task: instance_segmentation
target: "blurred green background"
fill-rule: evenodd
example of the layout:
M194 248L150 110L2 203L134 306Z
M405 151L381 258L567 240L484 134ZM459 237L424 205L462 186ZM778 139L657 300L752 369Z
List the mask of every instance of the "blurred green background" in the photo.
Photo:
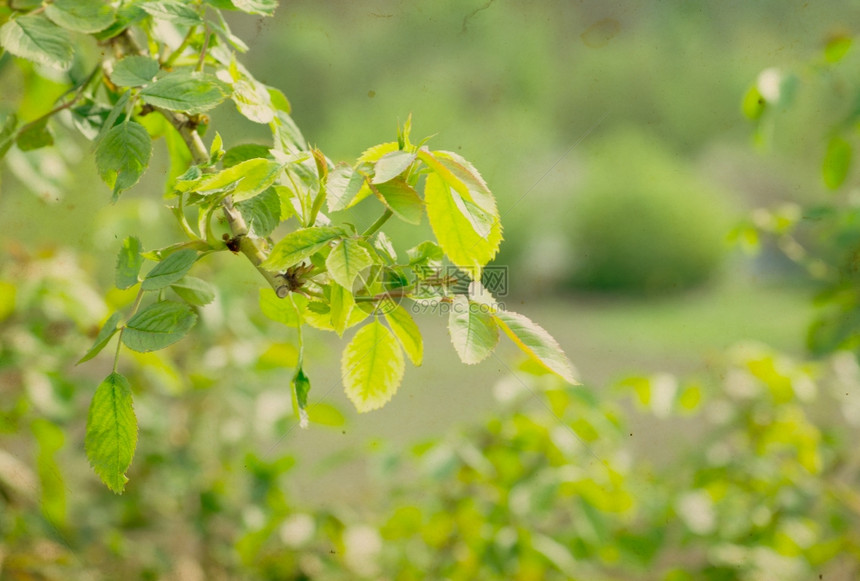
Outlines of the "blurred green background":
M812 315L809 277L766 240L754 256L730 233L758 209L791 202L812 205L827 198L819 173L828 130L853 102L860 59L850 52L841 68L803 81L775 72L784 97L793 90L789 122L751 124L742 111L742 98L763 72L816 69L828 39L857 30L860 7L837 0L696 3L680 0L613 2L596 1L323 2L284 1L273 19L231 17L232 29L251 46L243 62L261 81L284 91L305 137L336 161L353 161L366 147L394 138L397 124L412 114L415 138L433 134L432 146L461 153L478 167L498 199L506 237L495 265L507 267L510 293L501 302L547 327L577 366L587 391L603 403L570 404L573 414L601 414L606 401L618 400L621 411L613 410L578 459L622 439L615 430L635 405L607 387L635 373L639 401L646 409L654 373L715 377L719 387L723 365L747 366L724 354L740 340L757 340L793 357L804 356L804 333ZM101 555L118 561L132 553L134 534L151 535L155 517L184 543L208 544L228 552L234 528L243 530L241 557L210 557L227 569L245 559L247 579L405 578L572 578L545 542L539 553L554 566L468 574L436 571L436 576L374 576L375 568L340 562L323 571L303 563L299 543L282 569L266 569L254 536L276 517L281 536L307 510L323 538L343 538L345 522L370 512L398 490L384 466L402 462L411 444L450 436L459 426L509 421L526 441L530 432L501 410L492 388L517 368L513 349L476 367L462 367L448 342L444 317L420 316L428 352L422 368L409 369L397 397L381 411L357 416L339 387L340 341L313 333L307 370L313 381L311 401L334 406L332 427L296 430L283 398L291 372L265 358L274 341L288 354L293 331L268 325L256 314L257 274L246 264L222 255L204 265L223 293L216 305L203 311L201 334L169 360L138 359L140 379L151 382L138 409L146 435L130 475L134 485L128 505L114 498L77 542L98 536L101 525L113 531ZM0 244L5 278L19 282L17 323L44 341L57 360L30 353L38 372L68 409L57 416L74 425L77 388L104 371L70 366L90 342L67 329L55 342L46 333L52 321L79 312L78 329L93 325L124 297L69 298L57 289L110 287L118 241L135 231L148 249L170 241L173 227L159 201L166 168L163 151L139 185L111 207L84 143L66 142L53 160L14 155L3 170L0 194ZM647 464L682 456L689 422L631 415L632 454ZM86 488L69 488L67 527L98 497L82 459L79 433L72 427L63 453L69 481L88 481ZM264 127L251 127L227 106L211 116L229 146L269 139ZM183 578L175 555L150 538L147 551L135 573L141 578ZM28 413L11 403L22 372L14 366L0 378L7 434L14 434ZM612 573L615 561L601 553L605 568L578 570L579 579L650 579L647 569ZM813 569L795 569L774 578L754 567L743 573L699 573L689 579L800 579ZM3 107L11 107L23 81L7 60L0 71ZM389 232L400 249L424 239L430 230L392 224ZM413 476L411 482L434 486L462 468ZM4 536L25 538L42 524L5 525ZM33 446L10 437L11 455L25 457ZM192 500L193 523L167 496ZM521 413L544 412L543 388ZM686 579L681 566L661 568L661 579ZM228 431L236 438L206 451L206 437L221 438ZM604 550L619 538L595 525ZM857 561L850 560L832 578L849 580ZM230 487L247 472L256 479L236 493ZM661 488L647 492L657 521ZM754 376L766 386L780 384L775 372ZM543 438L564 414L545 416ZM298 463L282 480L281 456ZM55 413L36 397L35 415ZM360 221L372 222L375 210L359 208ZM159 424L160 406L166 406L172 425ZM684 486L706 487L700 473ZM6 352L18 336L5 330ZM494 519L473 506L476 521ZM493 444L480 450L493 462ZM440 541L439 554L455 550ZM45 95L58 92L47 80Z

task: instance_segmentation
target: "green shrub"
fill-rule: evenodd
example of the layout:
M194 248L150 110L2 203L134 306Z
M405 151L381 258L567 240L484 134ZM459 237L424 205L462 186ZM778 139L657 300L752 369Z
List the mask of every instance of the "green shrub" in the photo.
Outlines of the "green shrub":
M647 294L685 289L701 283L714 275L724 255L723 235L728 224L725 202L656 140L632 131L614 132L594 144L586 155L587 178L580 194L572 203L569 239L574 263L571 281L576 287Z

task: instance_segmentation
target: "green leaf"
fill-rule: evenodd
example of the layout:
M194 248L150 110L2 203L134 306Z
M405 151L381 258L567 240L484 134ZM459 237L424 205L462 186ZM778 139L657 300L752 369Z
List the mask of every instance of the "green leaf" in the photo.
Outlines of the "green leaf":
M273 321L278 322L290 327L299 327L303 321L303 313L307 305L307 299L301 295L293 294L291 298L278 298L273 289L269 288L260 288L259 301L260 309L266 317Z
M761 93L756 85L752 85L747 91L742 99L741 108L744 115L750 120L755 121L761 118L767 106L767 101Z
M87 33L98 32L105 29L114 22L114 12L110 5L100 0L55 0L45 6L45 13L47 17L60 27L76 32Z
M488 310L475 303L471 303L465 295L455 295L453 299L449 316L448 328L450 337L455 350L463 362L470 365L478 363L484 359L495 349L499 338L497 325Z
M170 285L172 289L177 295L190 304L197 306L203 306L212 302L215 297L215 292L213 287L207 282L201 279L190 276L185 276L178 281Z
M236 165L244 161L256 158L272 159L267 146L256 144L241 144L230 148L226 151L222 159L222 165L225 169Z
M300 366L291 381L292 392L297 416L300 421L300 426L305 429L308 425L308 415L307 406L308 396L311 386L308 378Z
M518 347L533 359L547 369L573 385L578 385L573 366L553 337L541 327L523 315L507 311L494 312L493 317L500 327Z
M113 313L101 329L98 334L93 345L81 359L76 364L80 364L93 358L106 346L109 341L118 330L118 324L121 319L121 313Z
M831 138L828 144L827 150L823 161L822 172L824 182L827 187L831 189L835 189L842 185L848 174L851 165L852 157L852 147L850 143L838 135Z
M54 144L54 137L47 125L51 117L44 117L36 121L24 125L19 132L16 141L18 148L22 151L30 151L50 146Z
M425 199L429 221L439 245L452 262L474 280L480 279L481 268L495 257L502 239L501 225L498 219L494 221L486 238L479 235L461 212L453 198L450 187L434 172L427 177L425 188Z
M74 46L68 33L54 24L43 15L27 15L7 21L0 29L0 44L11 54L37 63L65 70L71 66L74 54Z
M446 151L435 151L431 153L422 149L419 154L425 163L430 162L430 167L455 191L466 201L475 205L485 213L498 219L498 212L494 197L480 174L472 164L457 154Z
M171 285L181 279L190 269L196 261L198 257L198 252L190 249L184 249L171 254L158 263L145 277L142 284L142 289L146 291L157 290Z
M429 262L437 263L443 260L444 254L441 248L436 244L430 241L425 241L412 248L407 250L407 255L410 266L423 265Z
M300 130L290 116L285 111L278 111L274 121L271 125L274 134L276 147L285 152L303 151L307 150L307 144Z
M383 155L375 164L375 173L372 184L380 184L389 181L401 174L409 167L416 158L416 154L405 151L398 150Z
M88 415L85 438L85 449L87 457L95 472L114 493L121 494L128 480L125 474L131 464L137 443L138 427L133 408L131 388L126 378L118 373L111 373L98 387L91 402Z
M278 4L277 0L231 0L237 9L250 14L256 14L264 16L272 16L277 8Z
M148 57L137 55L132 55L124 58L117 62L110 76L111 81L118 86L135 87L151 83L159 71L159 66L158 62Z
M339 165L330 173L327 183L327 205L330 212L338 211L349 208L371 192L366 186L363 173L371 170L370 164L360 165L354 170L347 166ZM362 196L358 196L363 190L367 193Z
M362 248L355 239L347 238L340 241L332 250L326 260L326 266L331 277L339 284L347 289L352 289L353 283L356 277L363 270L374 264L369 252Z
M272 122L275 117L276 111L272 104L270 95L266 86L253 78L243 78L234 82L232 86L233 91L231 97L240 113L249 120L256 123L265 124Z
M390 239L382 230L376 233L373 243L373 247L391 264L397 263L397 253Z
M331 325L338 335L342 336L345 330L349 326L350 316L355 304L354 298L351 292L334 281L330 286L329 302L330 306Z
M122 335L123 343L130 349L140 352L147 352L162 349L180 340L195 324L197 317L189 306L171 301L161 301L148 306L139 312L128 321Z
M266 190L274 183L283 167L282 164L264 158L256 158L244 161L210 176L206 176L192 188L197 191L204 193L208 191L223 191L229 188L235 204L236 203L251 199Z
M112 127L98 143L95 154L96 164L102 179L113 188L114 200L118 197L120 193L136 184L147 167L150 159L152 148L151 140L145 128L138 123L132 121Z
M141 255L142 245L137 237L132 236L125 239L118 255L117 260L115 278L116 287L123 290L131 287L138 283L138 276L144 260Z
M394 152L399 151L399 146L397 142L386 142L369 148L363 152L357 161L360 163L368 162L375 163L387 154Z
M275 189L270 187L260 194L250 199L235 204L235 208L240 211L249 229L249 234L260 238L269 236L281 221L281 206L280 199Z
M287 235L274 246L268 258L260 266L271 271L281 271L302 261L321 249L331 241L344 235L343 229L334 227L311 227L294 231Z
M423 340L419 329L412 317L402 305L397 305L395 309L385 311L384 315L389 326L400 342L404 350L411 361L415 366L421 366L423 359Z
M193 115L206 111L216 106L226 99L230 92L229 86L210 75L195 72L188 70L179 70L165 75L143 89L140 94L144 102L157 107Z
M843 35L832 37L825 45L824 54L826 61L830 63L835 63L841 60L849 51L853 43L853 39L851 36Z
M373 186L374 193L386 207L392 210L397 217L408 223L415 225L420 224L424 209L424 203L414 189L401 179L394 179L387 182Z
M396 338L377 318L358 331L344 350L341 362L341 370L346 394L359 412L367 412L381 407L391 399L401 382L405 369L403 355Z
M172 22L179 25L191 27L203 23L202 19L198 13L187 3L174 0L157 0L141 4L141 8L155 18Z

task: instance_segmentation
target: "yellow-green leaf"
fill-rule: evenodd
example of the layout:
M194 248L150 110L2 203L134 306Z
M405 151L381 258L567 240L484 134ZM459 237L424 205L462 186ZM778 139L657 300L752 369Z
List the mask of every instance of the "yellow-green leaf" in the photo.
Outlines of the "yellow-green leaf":
M392 398L400 384L405 370L405 365L402 351L395 337L377 318L360 329L344 350L341 363L341 370L346 394L359 412L366 412L382 407Z
M265 269L273 271L283 270L300 262L321 249L329 242L343 235L343 230L335 227L311 227L297 230L287 235L276 244L272 250L269 257L260 265Z
M404 350L412 363L417 366L421 365L423 358L423 340L419 329L412 317L402 305L397 305L394 309L388 310L384 314L389 326L400 342Z
M571 384L578 385L573 366L556 341L547 331L523 315L507 311L498 311L492 315L498 325L522 351L549 370Z
M332 250L326 260L326 266L330 275L338 284L347 289L352 289L353 282L360 272L374 264L370 254L353 239L347 238L340 241Z
M448 326L450 337L453 345L463 363L470 364L475 364L486 358L496 346L499 338L497 325L488 308L476 303L471 303L465 295L458 295L452 300Z
M501 225L498 219L493 220L486 238L479 235L457 206L449 186L438 174L434 173L427 177L425 188L425 199L430 225L440 246L452 262L475 280L480 279L480 274L484 265L495 257L502 239Z
M119 373L112 373L97 388L90 405L87 422L85 440L86 455L95 472L112 491L118 494L122 493L128 480L125 474L131 464L136 448L138 429L132 402L132 391L126 378Z

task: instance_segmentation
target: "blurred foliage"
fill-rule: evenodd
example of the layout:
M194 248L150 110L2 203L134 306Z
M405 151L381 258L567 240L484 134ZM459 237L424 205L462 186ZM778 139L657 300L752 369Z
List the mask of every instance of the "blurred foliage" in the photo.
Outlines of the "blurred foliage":
M629 377L607 388L568 386L525 363L496 386L499 412L456 433L413 446L391 444L370 458L376 480L372 495L345 477L341 494L316 506L289 492L301 451L277 444L296 427L287 381L298 362L293 331L244 314L255 298L227 258L202 265L223 289L207 307L195 307L201 322L193 340L156 354L135 354L122 364L134 385L142 439L128 492L120 498L102 488L87 468L82 446L84 410L101 371L74 368L111 310L127 307L135 297L115 290L102 297L92 277L106 259L79 251L114 244L113 234L138 227L146 236L165 236L148 200L119 206L87 235L65 237L62 247L37 251L25 234L0 249L0 579L16 581L75 579L257 580L450 579L552 579L681 581L852 580L860 576L860 460L854 443L860 424L856 258L858 239L855 157L858 52L848 34L835 34L808 66L791 71L780 63L808 56L810 38L824 38L849 9L830 0L796 11L797 3L753 2L734 9L672 1L624 13L615 29L597 5L522 3L515 12L500 12L498 3L468 19L448 5L427 3L406 17L423 25L411 28L381 12L373 27L356 26L356 3L290 3L281 10L296 23L285 36L274 26L258 40L274 54L297 54L283 83L305 128L341 156L363 145L398 113L404 118L417 104L435 109L440 117L418 116L431 127L444 117L480 142L489 181L501 184L502 215L609 107L617 125L658 125L647 137L628 137L633 154L623 161L594 159L601 139L571 166L613 185L629 170L642 183L651 168L682 192L701 191L689 158L737 128L738 107L756 123L756 143L782 162L752 168L792 183L769 189L763 201L788 200L754 212L733 234L752 249L769 237L821 284L822 317L811 335L816 361L787 356L762 345L744 343L707 362L707 371L684 379L668 374ZM554 225L533 198L518 206L508 236L567 233L567 213ZM14 167L20 181L51 177L58 160L28 169L25 152ZM342 425L344 418L334 407L316 404L309 418L318 425ZM587 32L590 59L566 50L571 32ZM40 222L19 227L18 232L56 239L58 229ZM569 197L571 180L559 187L543 184L529 196ZM527 150L528 175L507 157L505 147ZM333 105L341 90L330 74L351 85L345 109ZM402 89L399 79L413 69L427 79ZM263 66L271 79L283 75L281 60ZM690 154L668 162L660 144ZM838 189L823 204L817 182ZM499 61L485 63L488 46L498 47Z
M763 579L775 574L788 581L860 571L860 461L850 439L860 423L860 369L855 358L843 353L815 364L797 361L757 344L741 344L711 364L709 374L680 381L669 374L627 378L608 390L568 386L527 362L495 387L499 412L463 432L404 449L390 446L374 457L377 493L355 507L331 501L323 508L304 506L285 492L294 457L272 453L272 443L295 426L288 391L267 386L295 361L274 355L263 323L248 326L229 317L237 297L223 296L201 316L206 329L193 347L140 356L128 364L129 377L148 389L135 395L143 441L126 495L118 498L99 485L84 465L79 439L92 378L70 367L86 345L75 330L97 331L98 315L131 298L116 294L103 301L70 253L47 252L37 257L10 247L12 260L0 272L6 307L0 325L0 385L3 389L0 470L1 579L15 579L292 579Z
M819 178L831 194L797 203L784 203L775 207L757 209L747 222L735 227L733 237L754 250L763 242L774 241L787 257L802 267L806 277L816 284L818 315L809 330L807 344L813 354L822 355L845 349L857 352L860 347L860 295L858 291L860 246L860 201L857 196L857 176L854 165L857 148L856 128L860 115L860 88L855 81L860 68L860 54L853 46L855 37L843 32L830 36L820 53L806 63L783 69L769 68L762 72L748 90L742 105L743 111L755 125L757 142L763 148L783 149L784 145L774 134L805 131L814 144L811 157L818 165ZM830 107L819 106L813 119L806 118L796 102L813 97Z
M576 286L597 290L652 294L679 291L703 282L714 275L724 254L723 238L728 222L728 209L723 195L698 179L692 171L684 167L656 138L629 130L606 134L589 143L583 192L568 204L569 228L570 236L568 254L574 256L573 282Z

